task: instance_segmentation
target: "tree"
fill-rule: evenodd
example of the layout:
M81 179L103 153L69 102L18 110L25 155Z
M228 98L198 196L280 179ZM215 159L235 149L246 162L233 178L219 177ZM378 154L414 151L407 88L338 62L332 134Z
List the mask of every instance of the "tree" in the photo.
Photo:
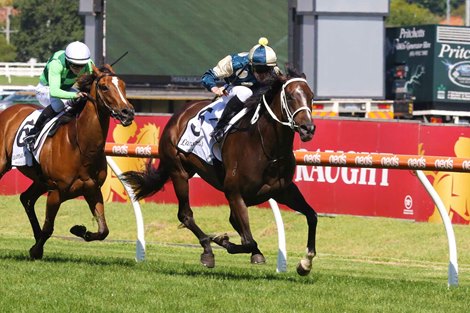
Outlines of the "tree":
M15 47L7 43L6 38L5 36L1 35L0 36L0 62L8 62L15 61L16 57L16 51ZM12 5L13 0L0 0L0 7L11 7ZM6 24L4 21L1 26L5 31L5 29Z
M13 0L0 0L0 7L12 6L13 2Z
M77 0L15 0L13 5L21 12L18 16L13 18L15 25L17 25L18 33L11 37L12 44L22 48L18 50L17 61L27 61L31 58L35 58L40 62L44 62L57 50L64 49L67 43L77 40L83 41L84 37L84 25L83 20L78 14L78 9L79 1Z
M407 0L408 3L412 4L416 4L422 7L427 9L433 13L442 17L446 15L447 9L447 1L445 0ZM450 5L451 11L455 9L465 2L465 0L450 0Z
M386 21L388 27L408 25L435 24L439 22L440 18L428 10L419 5L415 4L411 4L406 1L408 0L391 0L390 9L390 14Z
M16 60L16 50L14 46L7 44L6 40L4 36L0 36L0 62L11 62Z

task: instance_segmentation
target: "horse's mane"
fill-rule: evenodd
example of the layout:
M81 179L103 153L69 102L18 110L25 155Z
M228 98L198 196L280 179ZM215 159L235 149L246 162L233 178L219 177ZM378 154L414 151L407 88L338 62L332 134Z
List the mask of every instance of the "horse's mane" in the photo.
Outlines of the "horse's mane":
M80 76L77 80L77 84L78 88L80 91L89 93L91 89L92 82L96 79L96 75L92 72L93 73L87 73ZM99 68L100 72L104 73L105 74L114 74L112 70L107 66L106 65Z
M245 102L245 106L250 110L255 109L262 100L263 94L269 103L280 90L285 82L292 78L301 77L305 78L305 75L290 65L286 64L285 68L286 72L285 75L281 73L276 75L272 76L268 84L262 86L254 91L253 95Z
M80 76L77 80L77 86L79 91L85 92L89 94L91 90L92 83L97 77L93 71L92 73L87 73ZM83 97L84 98L74 99L74 105L72 106L72 110L69 111L71 116L72 115L79 113L82 111L88 99L89 98ZM109 66L110 65L105 65L101 67L100 66L99 71L104 74L115 74Z

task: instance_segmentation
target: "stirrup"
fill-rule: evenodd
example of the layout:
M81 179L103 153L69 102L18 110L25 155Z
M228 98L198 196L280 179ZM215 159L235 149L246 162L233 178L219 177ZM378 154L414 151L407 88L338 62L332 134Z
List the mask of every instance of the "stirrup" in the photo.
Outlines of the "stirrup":
M34 146L36 141L36 135L38 134L33 134L26 136L23 141L26 145L27 149L31 152L35 151L34 150Z
M215 141L219 143L221 142L224 136L224 128L220 128L220 129L215 130L210 134L212 138L214 138Z

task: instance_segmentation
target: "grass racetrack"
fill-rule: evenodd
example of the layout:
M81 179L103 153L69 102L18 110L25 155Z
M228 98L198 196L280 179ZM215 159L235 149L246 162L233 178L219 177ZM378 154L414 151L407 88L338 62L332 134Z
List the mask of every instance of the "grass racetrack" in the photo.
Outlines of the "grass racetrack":
M131 204L115 203L105 205L110 234L105 241L88 243L73 238L68 229L75 224L83 224L95 232L96 226L84 201L74 200L64 203L58 214L54 236L46 243L43 260L30 262L28 251L34 241L30 225L17 196L2 196L0 203L1 220L0 225L0 312L346 312L468 312L470 305L470 226L453 225L457 241L459 268L459 287L447 289L448 247L444 227L440 224L416 223L394 219L354 217L350 216L320 217L317 235L317 255L311 275L304 277L298 276L294 268L305 252L306 224L303 216L287 211L282 212L286 231L288 260L288 272L276 274L277 244L277 231L271 210L250 208L251 230L268 262L264 265L250 265L249 255L229 255L222 249L214 248L216 267L208 270L199 264L199 257L202 251L193 235L186 229L179 229L175 205L142 204L147 248L145 262L134 262L136 233L134 213ZM196 220L207 233L227 233L237 242L238 237L228 223L228 207L194 208ZM41 197L37 205L38 218L43 221L45 197Z

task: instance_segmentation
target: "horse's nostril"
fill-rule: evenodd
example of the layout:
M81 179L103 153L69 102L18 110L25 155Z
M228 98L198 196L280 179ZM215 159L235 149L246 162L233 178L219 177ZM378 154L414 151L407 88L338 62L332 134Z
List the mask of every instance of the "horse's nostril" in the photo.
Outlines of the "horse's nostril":
M314 133L316 129L316 125L312 124L310 126L309 132L313 134Z
M315 130L315 125L311 124L307 124L305 125L301 125L300 128L305 132L311 134L313 134Z
M124 109L121 111L124 116L130 117L134 116L134 110Z

